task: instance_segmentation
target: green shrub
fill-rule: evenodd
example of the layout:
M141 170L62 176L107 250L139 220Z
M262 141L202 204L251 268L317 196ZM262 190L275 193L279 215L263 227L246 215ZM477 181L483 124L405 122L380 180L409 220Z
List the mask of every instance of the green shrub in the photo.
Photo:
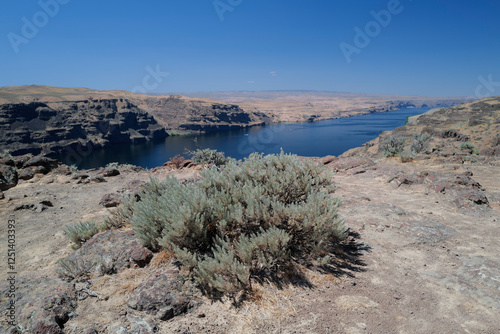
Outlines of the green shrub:
M409 149L402 151L399 153L399 157L400 157L402 163L406 163L412 161L415 157L415 153L411 150L407 150Z
M123 227L127 221L133 214L132 209L134 204L136 200L134 195L129 194L123 197L121 203L117 209L113 214L105 219L100 229L101 230L117 229Z
M96 223L92 222L80 222L73 225L66 226L66 233L72 242L74 243L73 248L76 249L80 248L82 244L88 240L93 236L99 232L99 229Z
M168 178L162 182L152 180L141 195L141 201L134 204L129 221L144 245L155 250L164 249L174 253L181 264L190 270L192 276L205 292L234 294L241 290L250 289L250 277L277 277L297 264L308 266L327 264L333 249L345 236L346 229L338 215L340 199L330 195L335 189L331 175L320 165L311 161L301 161L297 156L282 154L265 156L254 154L238 164L232 160L220 169L215 167L201 172L202 180L184 185L174 178Z
M1 153L0 151L0 158L8 158L12 159L13 158L8 149L4 149Z
M427 146L430 140L434 139L433 138L430 134L426 133L423 133L419 134L415 134L412 141L411 146L410 148L412 152L418 153L422 152Z
M218 166L218 167L226 164L229 159L225 157L224 153L216 150L208 149L199 149L190 153L192 153L192 159L195 163L204 164L208 164Z
M117 169L128 168L133 169L137 167L136 165L130 164L121 164L117 162L111 162L106 165L105 168L110 168Z
M404 138L399 137L390 135L392 136L387 137L382 144L382 148L384 152L384 156L387 157L392 157L396 156L401 152L403 151L405 142Z
M468 141L464 142L460 144L460 149L463 150L471 150L475 149L475 146L471 143Z

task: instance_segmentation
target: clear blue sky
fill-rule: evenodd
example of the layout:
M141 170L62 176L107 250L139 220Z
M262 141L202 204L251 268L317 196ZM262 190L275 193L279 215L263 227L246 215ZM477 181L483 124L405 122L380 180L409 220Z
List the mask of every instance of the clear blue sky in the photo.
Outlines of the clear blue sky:
M39 84L58 86L132 90L136 86L144 87L144 79L148 74L147 67L169 73L168 77L147 78L146 86L150 92L179 92L245 90L312 90L441 96L473 96L480 82L478 76L500 82L500 4L499 0L458 1L446 0L401 0L386 26L369 24L375 20L371 13L386 10L393 1L333 0L302 1L290 0L217 0L218 12L212 0L168 0L127 1L61 0L56 14L53 5L44 10L37 0L3 0L0 5L0 86ZM355 26L365 33L367 23L372 29L369 45L358 44L357 53L352 53L348 64L340 45L345 43L355 47ZM480 90L481 94L490 93L500 95L500 84ZM42 0L44 4L58 0ZM32 24L38 31L28 29Z

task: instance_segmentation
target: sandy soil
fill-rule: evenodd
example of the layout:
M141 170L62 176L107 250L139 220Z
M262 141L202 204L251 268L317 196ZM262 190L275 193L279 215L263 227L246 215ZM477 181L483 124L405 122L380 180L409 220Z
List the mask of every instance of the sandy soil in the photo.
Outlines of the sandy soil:
M235 309L229 302L214 302L204 299L192 312L165 322L156 320L160 333L441 333L500 333L500 303L500 242L500 208L497 202L490 203L491 208L466 211L453 205L446 196L428 190L422 185L396 188L387 181L394 169L450 171L456 173L470 170L489 193L500 196L500 165L498 161L482 165L444 165L428 160L403 165L387 159L378 161L377 169L354 175L348 172L337 173L334 180L340 186L335 194L343 198L342 215L352 231L352 247L345 250L339 271L328 275L308 272L307 277L312 286L289 286L280 290L266 285L257 287L256 298ZM98 204L104 194L118 191L132 180L148 180L151 172L131 172L108 178L106 183L77 184L67 176L46 176L25 182L5 192L6 199L0 200L1 268L0 280L6 280L6 233L8 219L16 219L17 264L18 273L54 269L57 260L71 253L70 243L63 231L65 226L83 220L100 220L110 213ZM135 312L127 308L126 301L131 290L150 273L147 267L143 269L130 269L117 275L105 276L93 281L92 288L101 298L89 298L79 303L76 316L65 325L66 333L83 333L86 328L93 327L100 333L114 333L113 327ZM19 204L38 203L42 200L50 200L54 206L40 213L29 210L13 210ZM173 172L181 178L192 177L195 171ZM161 177L170 172L160 170L152 174Z

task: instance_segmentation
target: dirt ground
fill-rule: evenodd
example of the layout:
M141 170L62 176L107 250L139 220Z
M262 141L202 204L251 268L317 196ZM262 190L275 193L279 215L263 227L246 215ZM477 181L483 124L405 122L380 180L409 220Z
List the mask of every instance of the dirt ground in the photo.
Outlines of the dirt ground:
M390 159L381 159L375 168L354 175L348 171L335 174L334 180L340 186L335 194L344 198L341 213L351 231L352 247L346 250L339 271L333 274L308 273L307 277L312 286L289 286L279 289L265 285L256 287L255 298L234 309L230 302L214 302L204 299L190 312L167 321L156 321L159 333L460 333L500 333L500 208L497 201L490 201L490 207L467 210L457 207L443 194L431 191L422 185L396 187L387 182L394 168L412 171L432 170L456 173L471 171L473 176L493 197L500 198L500 161L494 161L483 164L445 165L430 159L402 165ZM65 226L83 220L101 221L110 212L98 204L101 196L121 190L132 180L149 180L150 171L123 173L102 183L78 184L68 176L46 176L23 182L5 193L5 199L0 200L1 266L1 281L7 278L7 220L16 220L17 272L53 270L57 260L72 253L70 242L63 231ZM150 273L147 267L143 269L129 269L117 275L104 276L92 281L92 289L99 297L79 302L75 317L65 324L65 333L84 333L87 328L95 328L100 333L119 333L114 328L137 311L126 309L129 292ZM20 204L35 204L47 199L54 205L41 212L13 209ZM169 172L160 170L152 173L160 178L170 172L182 178L192 177L196 171Z

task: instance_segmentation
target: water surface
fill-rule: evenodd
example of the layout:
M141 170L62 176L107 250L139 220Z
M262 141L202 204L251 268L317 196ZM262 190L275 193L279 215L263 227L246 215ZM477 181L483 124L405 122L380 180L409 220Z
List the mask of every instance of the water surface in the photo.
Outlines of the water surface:
M103 166L110 162L129 163L147 168L151 168L162 165L177 153L190 158L189 152L201 148L210 148L225 152L226 156L241 159L253 152L262 152L266 154L279 153L281 148L286 152L304 156L315 156L338 155L352 148L357 147L377 137L382 131L391 130L404 124L407 117L426 112L429 108L413 108L388 112L308 123L288 124L277 124L266 126L198 135L182 136L171 136L160 142L129 145L116 145L110 148L99 150L90 150L76 154L55 157L70 165L75 164L80 168L94 168Z

